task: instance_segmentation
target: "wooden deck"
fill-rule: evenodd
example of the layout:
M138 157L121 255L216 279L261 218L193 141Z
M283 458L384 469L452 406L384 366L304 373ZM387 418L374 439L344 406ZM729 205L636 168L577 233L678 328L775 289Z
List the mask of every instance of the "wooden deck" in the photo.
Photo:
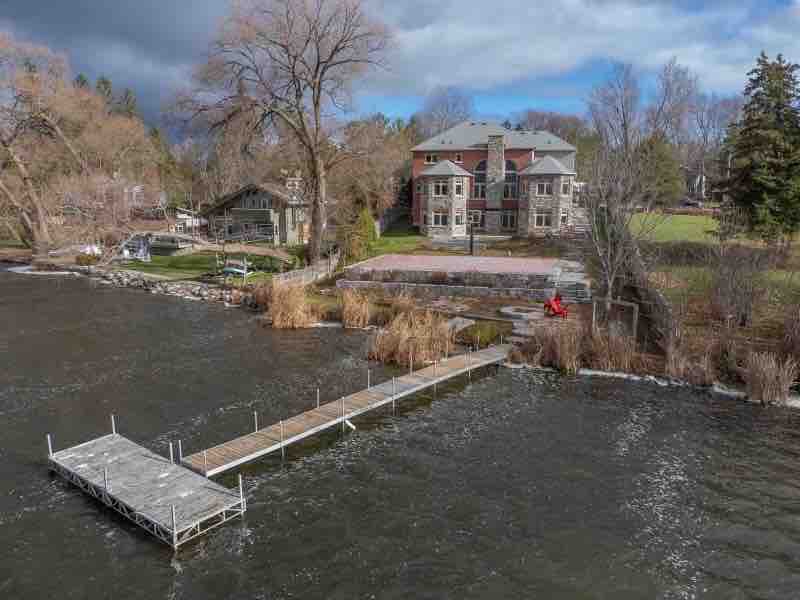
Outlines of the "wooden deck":
M187 467L207 477L220 474L277 451L285 451L286 447L323 431L337 426L346 427L348 421L362 414L395 402L400 399L479 368L504 362L512 346L503 345L468 354L455 356L438 364L383 383L332 402L320 406L289 419L200 452L184 457L181 462Z
M163 457L156 454L118 434L114 433L49 455L50 469L143 528L162 541L176 548L233 518L241 516L247 510L241 483L239 490L229 490Z

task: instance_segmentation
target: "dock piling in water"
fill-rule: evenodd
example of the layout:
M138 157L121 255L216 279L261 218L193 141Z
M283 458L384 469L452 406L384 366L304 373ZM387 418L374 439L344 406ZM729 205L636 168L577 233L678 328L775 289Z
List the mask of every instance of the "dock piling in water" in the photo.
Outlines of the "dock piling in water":
M112 434L116 434L117 433L116 428L115 415L111 413L110 418L111 422Z
M52 440L51 434L47 433L49 434L46 434L46 438L48 447L48 457L52 457L53 453L53 449Z

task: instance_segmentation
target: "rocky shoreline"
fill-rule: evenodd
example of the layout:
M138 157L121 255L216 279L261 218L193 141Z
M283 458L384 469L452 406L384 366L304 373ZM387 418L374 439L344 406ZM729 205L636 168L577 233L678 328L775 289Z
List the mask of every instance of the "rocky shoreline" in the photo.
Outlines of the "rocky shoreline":
M214 283L187 281L168 281L133 271L126 271L94 266L68 266L52 264L38 264L34 269L39 272L68 273L85 276L101 284L121 288L137 289L153 294L167 295L194 301L203 301L213 303L221 303L227 306L241 307L254 309L258 308L253 294L235 289L229 289Z

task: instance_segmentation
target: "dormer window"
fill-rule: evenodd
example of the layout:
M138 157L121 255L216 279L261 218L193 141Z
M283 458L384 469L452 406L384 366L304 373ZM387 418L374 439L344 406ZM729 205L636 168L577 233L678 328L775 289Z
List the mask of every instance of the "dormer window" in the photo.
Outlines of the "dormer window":
M435 164L439 162L438 155L432 154L426 154L425 157L425 164Z
M464 163L463 162L463 157L462 153L456 153L455 156L454 162L458 164Z

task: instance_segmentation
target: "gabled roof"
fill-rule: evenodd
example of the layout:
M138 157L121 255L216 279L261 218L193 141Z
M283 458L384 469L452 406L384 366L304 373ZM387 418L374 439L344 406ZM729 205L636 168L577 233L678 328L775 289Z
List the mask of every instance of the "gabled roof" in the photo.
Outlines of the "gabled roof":
M454 163L448 160L444 160L426 169L420 173L421 176L460 177L472 177L473 175Z
M441 133L414 147L411 151L451 151L487 148L489 135L504 135L506 149L519 149L565 151L576 151L576 148L560 138L546 131L512 131L495 122L485 121L466 121L446 131Z
M567 168L559 161L551 156L545 156L535 161L520 173L520 175L577 175L574 171Z
M218 209L223 207L236 200L243 195L251 192L260 193L266 193L272 196L278 200L283 204L302 204L302 198L299 203L297 198L290 194L288 190L281 186L273 183L263 183L259 184L249 184L234 192L223 197L213 204L201 210L199 214L206 216Z

